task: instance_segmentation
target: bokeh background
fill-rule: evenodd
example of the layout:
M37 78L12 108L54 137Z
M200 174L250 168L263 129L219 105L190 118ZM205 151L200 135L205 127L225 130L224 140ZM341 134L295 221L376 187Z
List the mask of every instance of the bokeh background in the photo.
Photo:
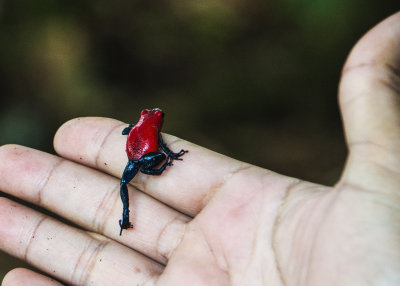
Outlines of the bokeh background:
M371 27L400 8L398 0L266 0L201 0L129 1L11 0L0 2L0 144L16 143L54 153L51 139L61 123L78 116L104 116L135 123L142 108L161 107L166 113L164 131L222 153L281 173L332 186L340 175L346 156L346 151L337 101L337 88L343 63L352 46ZM0 281L8 270L23 263L0 252Z

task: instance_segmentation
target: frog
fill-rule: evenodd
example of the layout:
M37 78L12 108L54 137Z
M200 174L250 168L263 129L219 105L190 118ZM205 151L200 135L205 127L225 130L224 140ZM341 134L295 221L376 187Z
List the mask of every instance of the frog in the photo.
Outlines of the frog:
M127 185L136 175L139 171L144 174L151 175L161 175L168 166L172 166L174 160L182 160L181 156L189 151L181 149L178 153L171 151L164 141L161 132L165 114L160 108L155 108L151 109L145 109L141 111L140 119L135 125L131 124L122 130L122 135L127 135L126 150L128 161L121 177L120 186L120 195L123 205L122 218L119 222L121 236L123 229L134 228L129 219L129 197Z

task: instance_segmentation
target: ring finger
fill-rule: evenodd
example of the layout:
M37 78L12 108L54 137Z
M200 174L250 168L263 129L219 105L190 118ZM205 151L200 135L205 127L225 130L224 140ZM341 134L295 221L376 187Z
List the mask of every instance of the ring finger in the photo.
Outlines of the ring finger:
M0 245L1 249L16 257L25 260L36 267L61 280L73 285L124 285L141 284L157 279L163 269L162 265L123 245L99 235L92 235L62 223L54 219L5 198L0 198Z

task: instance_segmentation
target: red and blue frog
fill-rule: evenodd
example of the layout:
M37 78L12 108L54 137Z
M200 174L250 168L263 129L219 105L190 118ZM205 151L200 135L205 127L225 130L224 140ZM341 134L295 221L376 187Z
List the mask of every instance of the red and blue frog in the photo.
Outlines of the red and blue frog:
M129 199L127 185L135 176L139 171L145 174L152 175L161 175L167 166L173 166L173 160L182 160L180 157L189 151L183 149L176 153L172 152L167 146L163 140L160 132L163 124L164 114L161 109L156 108L150 110L148 109L142 110L140 119L136 125L131 124L122 130L122 135L127 135L126 151L128 158L128 162L122 175L120 186L120 194L123 205L122 220L119 220L120 230L120 236L123 230L134 227L129 220ZM156 167L162 163L158 169Z

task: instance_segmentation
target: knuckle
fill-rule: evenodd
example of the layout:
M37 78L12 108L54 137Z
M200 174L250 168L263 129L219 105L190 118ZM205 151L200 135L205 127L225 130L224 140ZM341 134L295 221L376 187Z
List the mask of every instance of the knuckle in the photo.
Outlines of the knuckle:
M160 232L159 236L157 240L157 251L160 256L167 260L169 259L174 251L178 246L182 240L186 230L187 222L180 218L174 218L166 224L164 228Z

